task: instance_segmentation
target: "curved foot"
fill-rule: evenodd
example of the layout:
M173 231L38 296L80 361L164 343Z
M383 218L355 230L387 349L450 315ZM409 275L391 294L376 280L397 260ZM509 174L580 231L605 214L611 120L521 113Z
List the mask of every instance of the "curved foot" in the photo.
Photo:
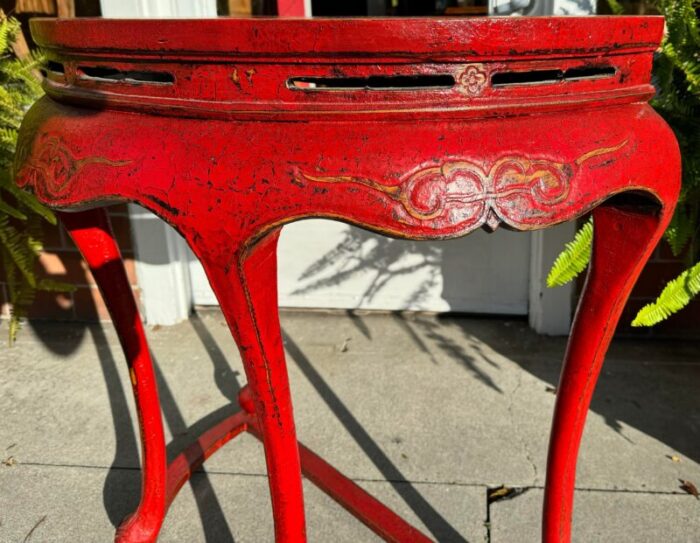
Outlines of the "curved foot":
M138 511L126 517L115 533L115 543L156 543L162 522L162 520L150 520L148 515L141 515Z

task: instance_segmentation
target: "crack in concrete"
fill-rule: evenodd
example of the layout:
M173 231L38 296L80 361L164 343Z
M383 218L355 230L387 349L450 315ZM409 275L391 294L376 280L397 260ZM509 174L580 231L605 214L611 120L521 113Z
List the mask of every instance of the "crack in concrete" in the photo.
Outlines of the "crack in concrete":
M522 487L533 487L537 485L539 478L539 474L536 462L535 462L531 451L527 442L518 430L519 426L516 424L514 411L515 397L522 385L523 375L523 371L517 371L518 377L515 387L509 392L509 400L507 408L510 423L513 428L513 435L516 435L526 459L532 471L532 483L528 485L522 485Z

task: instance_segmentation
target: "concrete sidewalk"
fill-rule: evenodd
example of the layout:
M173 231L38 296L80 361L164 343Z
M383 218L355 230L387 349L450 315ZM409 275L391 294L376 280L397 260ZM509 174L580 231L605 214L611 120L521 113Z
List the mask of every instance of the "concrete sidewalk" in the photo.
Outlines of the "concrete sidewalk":
M435 539L447 542L537 542L549 427L565 340L535 336L521 320L449 319L417 314L407 315L283 312L282 317L298 430L302 441ZM117 340L111 326L39 323L26 326L15 349L0 348L0 461L0 542L111 542L115 525L136 506L139 491L138 446L129 380ZM616 341L607 360L588 420L578 471L574 540L578 542L700 542L700 501L680 489L679 478L700 485L700 344L626 341ZM238 355L220 315L212 311L175 327L148 330L160 382L169 452L176 454L194 435L233 412L236 393L245 381ZM166 518L160 542L272 542L272 526L262 449L252 437L242 435L219 451L180 493ZM310 484L306 484L307 520L310 542L370 542L378 538ZM489 490L503 484L523 490L508 498L488 504Z

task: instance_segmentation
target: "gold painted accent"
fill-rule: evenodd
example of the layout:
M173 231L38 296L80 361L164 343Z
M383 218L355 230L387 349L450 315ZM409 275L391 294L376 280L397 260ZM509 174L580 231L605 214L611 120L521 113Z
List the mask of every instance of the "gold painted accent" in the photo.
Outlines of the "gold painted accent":
M483 224L487 222L492 229L501 221L509 222L505 215L507 206L509 213L513 213L512 206L505 203L514 198L524 198L529 201L531 208L551 207L564 201L570 192L570 180L585 162L595 157L616 152L627 144L627 139L617 145L595 149L581 155L570 164L544 159L533 159L521 156L510 156L499 159L487 168L469 159L449 160L440 165L417 169L395 185L386 185L369 178L346 176L312 176L301 172L297 173L298 180L335 184L342 183L359 184L386 195L399 203L408 217L418 221L429 221L443 216L449 224L469 222ZM398 222L407 222L399 217Z
M125 160L117 161L97 156L83 158L79 159L75 158L70 150L58 136L43 133L33 151L25 150L29 158L23 157L24 162L18 162L18 166L21 168L16 177L17 185L22 186L29 185L37 189L39 184L43 185L42 189L48 190L52 195L57 196L66 189L74 177L86 166L94 164L101 164L114 167L120 167L130 164L132 160Z
M584 154L575 160L575 165L580 165L591 158L605 154L611 153L623 148L628 142L627 138L618 145L612 147L602 148L597 149Z
M304 213L296 215L291 215L268 224L254 235L252 239L260 239L273 230L298 221L311 218L324 218L346 223L384 235L402 239L406 239L418 241L455 239L464 236L476 228L475 226L446 234L439 231L433 234L426 234L419 231L382 227L368 222L364 222L347 215L329 212L318 212L316 213ZM663 199L656 191L647 186L637 185L630 185L618 189L600 198L590 201L584 211L579 211L575 214L570 213L557 217L557 221L546 224L517 224L517 230L523 232L535 231L576 218L597 207L610 197L627 192L640 192L650 194L663 208ZM399 224L411 224L398 219Z
M249 84L252 85L253 83L253 77L256 73L256 70L253 68L249 68L245 73L247 79Z
M399 195L401 188L400 186L391 186L383 185L367 178L361 178L349 176L332 176L328 177L320 176L310 176L302 173L304 179L320 183L340 183L344 182L364 185L381 192L391 195Z
M233 82L239 89L241 88L239 72L238 74L238 68L234 68L231 75L231 78Z

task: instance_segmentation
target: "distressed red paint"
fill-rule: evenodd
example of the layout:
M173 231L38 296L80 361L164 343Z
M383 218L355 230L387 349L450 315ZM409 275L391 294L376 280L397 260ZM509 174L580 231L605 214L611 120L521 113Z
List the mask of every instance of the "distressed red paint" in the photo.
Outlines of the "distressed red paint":
M56 209L91 268L109 306L129 363L139 412L144 456L141 506L117 531L118 542L154 541L170 502L195 468L224 443L246 429L260 438L265 446L277 541L305 541L301 471L387 541L429 540L297 442L277 311L276 244L282 225L306 217L331 217L393 236L412 239L444 239L463 235L479 227L530 230L548 227L594 210L596 232L592 265L575 321L559 387L552 431L545 497L543 541L569 542L577 452L595 382L620 313L639 272L668 224L678 195L680 172L678 149L671 131L649 106L651 57L661 38L663 19L651 17L586 18L293 20L260 19L183 21L35 20L31 31L50 59L45 86L48 96L34 105L23 123L16 163L16 182ZM168 466L156 387L144 333L102 205L120 201L138 202L170 223L183 235L202 262L241 352L249 382L241 397L242 412L205 433Z

